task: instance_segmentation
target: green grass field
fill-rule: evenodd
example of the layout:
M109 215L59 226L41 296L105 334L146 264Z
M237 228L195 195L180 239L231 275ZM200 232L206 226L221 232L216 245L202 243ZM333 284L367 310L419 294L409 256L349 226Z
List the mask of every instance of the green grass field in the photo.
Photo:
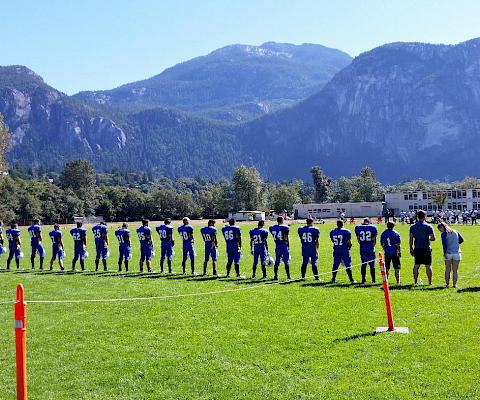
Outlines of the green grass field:
M396 325L410 327L411 334L373 335L375 328L386 324L383 294L380 286L347 285L346 273L340 272L338 285L311 281L272 285L248 279L242 281L173 275L138 274L138 247L135 239L131 274L94 273L93 257L87 260L87 273L69 273L29 271L29 248L25 227L23 233L25 258L21 261L25 271L0 273L0 301L13 299L16 285L20 282L25 286L27 300L51 300L164 296L238 289L242 290L192 297L122 302L53 304L29 304L28 309L28 366L30 399L404 399L480 399L480 270L477 251L480 240L480 227L458 227L465 239L458 289L443 289L443 264L439 241L434 245L434 286L412 287L412 260L408 253L408 226L398 226L403 240L402 286L391 290ZM13 399L15 395L13 306L0 303L0 399ZM331 247L326 238L333 225L325 225L321 228L320 272L328 272L331 266ZM300 243L292 234L292 277L298 277L300 269ZM251 276L251 259L245 239L242 274ZM116 270L117 243L111 233L110 270ZM203 261L203 244L197 230L197 271ZM68 268L73 254L71 238L66 234ZM221 239L220 272L224 273L225 250ZM177 239L175 264L177 274L181 258ZM358 246L354 245L352 250L354 265L359 263ZM245 238L251 225L244 225L243 230ZM158 251L153 263L158 272ZM6 258L1 257L0 265L4 270ZM89 253L94 253L90 234ZM353 276L360 278L357 267ZM422 280L427 281L422 269Z

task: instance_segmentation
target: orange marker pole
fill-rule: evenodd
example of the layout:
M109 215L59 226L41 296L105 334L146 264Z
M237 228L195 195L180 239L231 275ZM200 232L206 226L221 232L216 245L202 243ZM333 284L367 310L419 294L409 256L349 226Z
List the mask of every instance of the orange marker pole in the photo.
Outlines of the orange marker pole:
M388 280L384 261L381 253L379 253L379 263L381 271L383 287L384 294L386 307L387 316L388 324L388 332L392 332L395 330L391 305L391 301L390 297Z
M24 289L22 284L17 285L16 297L16 301L14 305L15 325L16 353L16 365L17 387L17 400L27 400L27 377L26 354L26 303L24 300Z

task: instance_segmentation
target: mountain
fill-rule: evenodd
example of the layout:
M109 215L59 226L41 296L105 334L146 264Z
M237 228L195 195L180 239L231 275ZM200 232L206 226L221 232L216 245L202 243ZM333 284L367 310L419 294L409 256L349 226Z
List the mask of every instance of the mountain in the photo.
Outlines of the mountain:
M241 163L241 155L234 150L240 146L236 136L223 125L200 119L179 111L164 109L153 109L128 114L85 103L64 94L46 84L40 76L23 66L0 67L0 110L12 133L12 148L7 157L10 163L36 167L42 166L48 169L61 169L67 160L78 158L90 159L99 170L110 170L115 167L122 169L147 171L158 176L199 176L219 178L230 172L234 165Z
M480 38L452 46L412 43L394 43L382 46L360 55L341 71L318 93L293 107L262 118L246 125L242 133L243 151L253 148L263 149L254 156L264 175L272 179L280 179L305 176L312 165L318 164L334 176L351 175L365 165L374 166L383 182L394 182L415 177L438 179L449 179L478 174L476 163L480 149Z
M217 50L205 56L195 58L168 69L160 74L148 79L124 85L112 90L89 92L80 92L75 98L90 102L112 106L129 111L161 107L170 108L191 112L217 120L234 122L245 121L295 103L317 92L340 70L351 62L351 57L342 51L314 44L297 45L268 42L260 46L240 45L232 45Z

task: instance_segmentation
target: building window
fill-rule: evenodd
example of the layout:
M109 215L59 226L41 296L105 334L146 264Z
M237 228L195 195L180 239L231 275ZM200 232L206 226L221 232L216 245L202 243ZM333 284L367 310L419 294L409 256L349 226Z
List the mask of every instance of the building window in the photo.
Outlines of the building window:
M408 194L404 194L404 200L409 200L409 198Z

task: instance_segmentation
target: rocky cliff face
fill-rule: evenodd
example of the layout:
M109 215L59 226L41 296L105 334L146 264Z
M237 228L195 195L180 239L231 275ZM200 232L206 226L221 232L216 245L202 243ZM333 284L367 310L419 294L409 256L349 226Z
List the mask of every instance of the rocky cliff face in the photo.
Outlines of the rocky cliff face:
M291 159L298 167L297 174L307 169L310 164L319 163L329 172L335 175L350 174L362 165L371 165L377 168L382 179L392 181L413 177L446 178L478 173L472 162L476 159L479 150L480 106L480 39L452 46L413 43L394 43L380 47L359 56L347 67L341 71L318 93L293 108L254 122L246 127L246 135L277 148L275 154L295 154L296 159ZM281 157L266 156L265 168L276 177L287 173L285 168L273 166L282 164Z
M78 157L109 150L124 148L127 142L126 134L111 120L100 115L89 107L74 100L45 84L40 77L27 68L19 66L0 67L0 110L11 130L13 149L9 158L14 161L27 161L20 158L26 155L22 148L35 149L35 154L27 158L35 157L33 161L41 162L44 158L43 152L47 152L52 157L52 149L59 149L60 153L55 155L62 159L71 153L75 153Z

